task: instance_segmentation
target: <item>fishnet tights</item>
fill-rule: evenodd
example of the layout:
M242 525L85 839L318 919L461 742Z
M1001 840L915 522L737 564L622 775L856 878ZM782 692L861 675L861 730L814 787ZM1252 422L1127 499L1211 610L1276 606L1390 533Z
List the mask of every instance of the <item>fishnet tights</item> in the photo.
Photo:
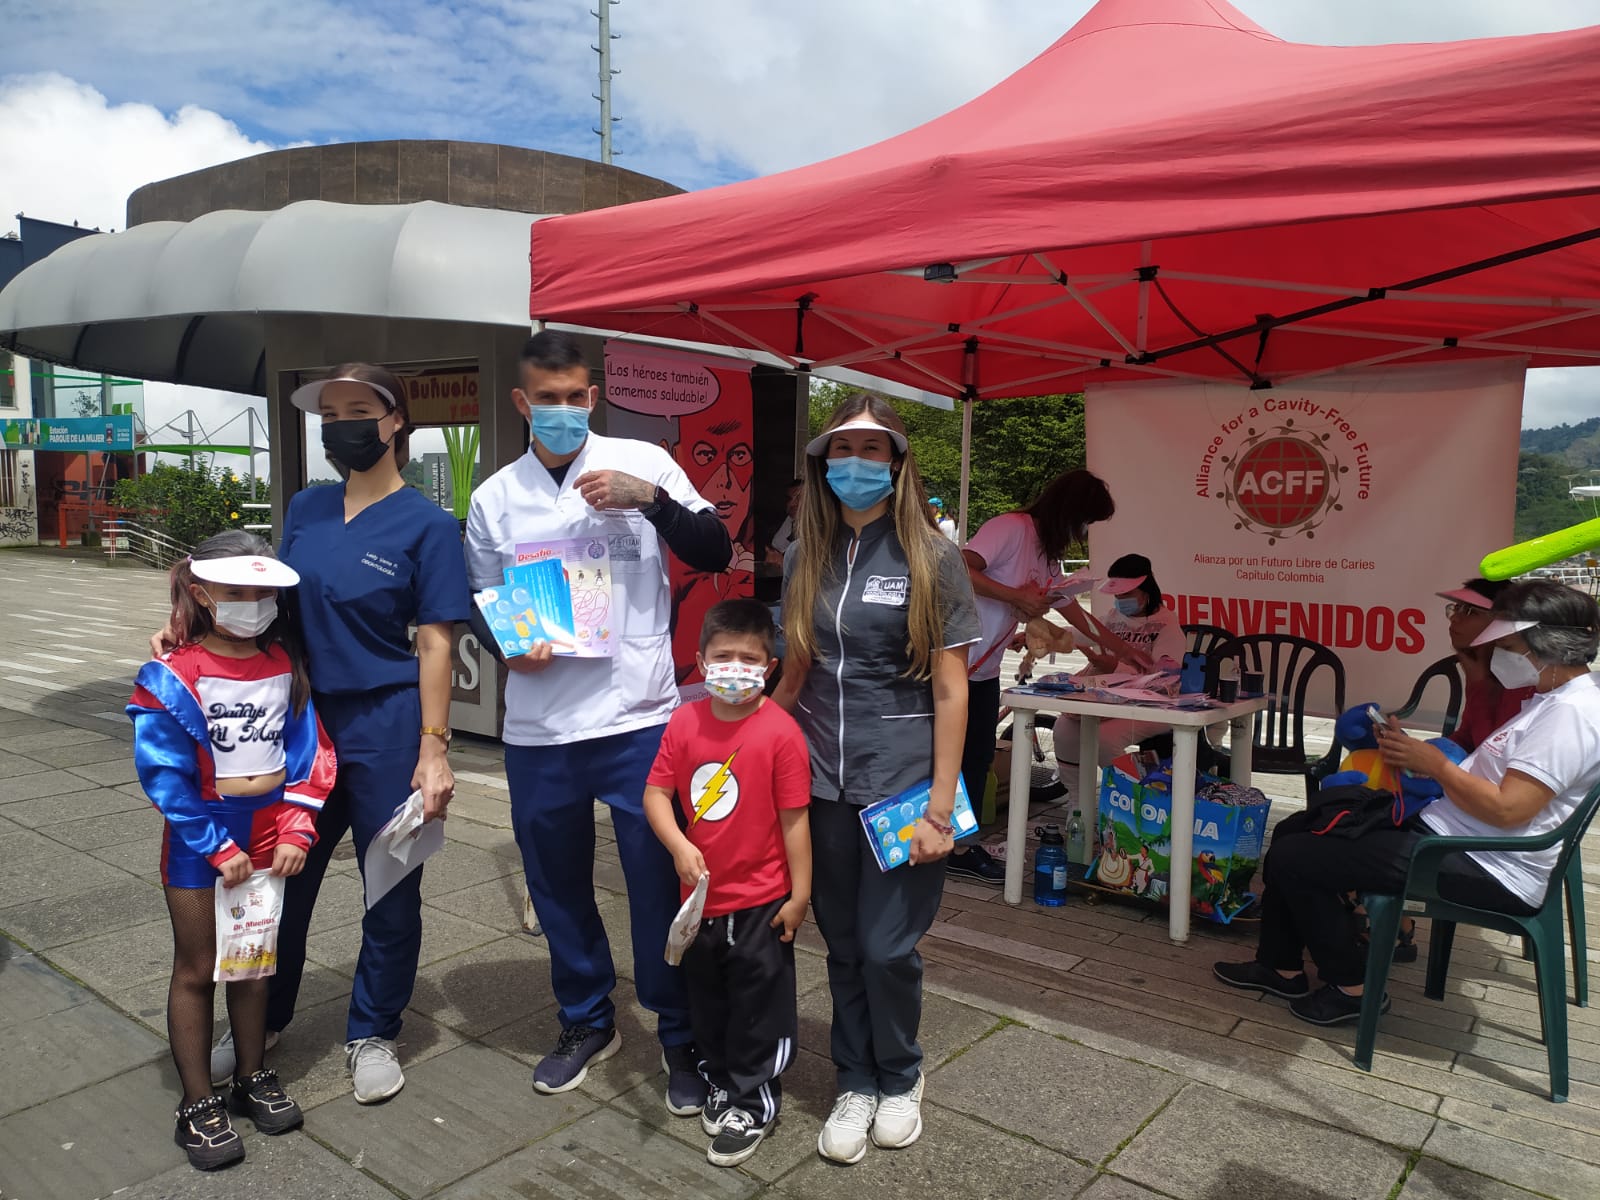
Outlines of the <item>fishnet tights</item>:
M212 1094L210 1055L213 1032L215 941L214 889L169 887L164 888L174 936L174 961L167 1006L168 1041L184 1092L182 1104L187 1105ZM229 982L225 987L225 998L237 1055L236 1077L245 1077L261 1069L263 1061L268 979Z

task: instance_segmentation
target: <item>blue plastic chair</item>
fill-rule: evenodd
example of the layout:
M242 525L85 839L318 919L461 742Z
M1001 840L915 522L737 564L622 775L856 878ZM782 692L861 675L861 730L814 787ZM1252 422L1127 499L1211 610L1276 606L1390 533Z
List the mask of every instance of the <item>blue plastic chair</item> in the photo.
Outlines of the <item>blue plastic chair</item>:
M1364 899L1370 922L1372 947L1394 945L1406 901L1422 901L1433 923L1424 993L1430 999L1443 999L1456 925L1462 923L1522 936L1531 947L1540 1004L1542 1038L1547 1047L1551 1101L1565 1102L1569 1090L1569 1068L1565 973L1563 898L1572 932L1576 1003L1583 1007L1587 1001L1586 931L1579 884L1571 876L1582 871L1576 849L1600 805L1600 787L1598 783L1559 827L1544 834L1527 837L1448 837L1428 834L1416 844L1403 895L1367 894ZM1538 851L1560 844L1560 850L1543 905L1536 913L1527 916L1471 907L1444 900L1438 893L1438 872L1447 855L1469 850ZM1391 955L1371 952L1368 957L1354 1061L1359 1068L1370 1071Z

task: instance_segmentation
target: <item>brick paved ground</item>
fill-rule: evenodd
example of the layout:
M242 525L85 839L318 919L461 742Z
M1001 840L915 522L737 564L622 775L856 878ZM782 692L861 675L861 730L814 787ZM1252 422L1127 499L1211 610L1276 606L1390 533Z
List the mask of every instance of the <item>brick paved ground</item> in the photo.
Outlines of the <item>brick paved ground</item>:
M565 1098L535 1096L529 1069L557 1034L543 942L520 931L521 888L497 746L463 737L454 756L460 782L445 852L426 868L423 964L402 1038L408 1085L390 1104L362 1109L349 1096L339 1047L361 916L361 888L348 842L337 857L316 911L302 1012L271 1060L308 1110L305 1131L270 1140L251 1136L247 1164L213 1178L190 1171L170 1137L176 1086L163 1035L170 936L156 874L158 819L135 784L123 705L148 634L167 612L160 574L44 550L0 553L0 1135L0 1197L38 1200L117 1196L779 1197L912 1196L1227 1200L1468 1200L1600 1197L1600 1014L1571 1007L1572 1102L1549 1104L1531 970L1498 936L1462 933L1445 1002L1422 998L1420 966L1396 967L1375 1073L1352 1068L1350 1032L1320 1034L1291 1019L1282 1003L1222 989L1208 975L1212 959L1240 954L1250 935L1201 925L1186 947L1165 939L1164 920L1116 903L1010 908L987 888L952 882L939 923L926 941L927 1131L918 1146L842 1169L818 1160L814 1140L832 1095L827 1049L828 995L820 940L809 926L800 942L801 1052L786 1079L789 1101L781 1128L742 1171L709 1168L697 1124L668 1115L647 1017L633 1000L624 884L602 812L595 884L619 964L623 1051Z

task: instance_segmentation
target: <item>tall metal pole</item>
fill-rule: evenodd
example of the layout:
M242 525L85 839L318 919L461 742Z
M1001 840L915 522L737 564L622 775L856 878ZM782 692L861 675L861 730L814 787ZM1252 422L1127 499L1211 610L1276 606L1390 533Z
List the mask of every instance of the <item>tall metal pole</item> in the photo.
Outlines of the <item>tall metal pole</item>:
M252 503L257 500L257 476L255 463L254 426L254 416L253 407L247 405L247 442L250 482L250 495Z
M598 45L593 46L599 57L598 83L600 91L593 97L600 102L600 125L596 131L601 139L600 162L610 164L613 160L612 127L616 119L612 117L611 88L612 78L621 71L611 68L610 42L620 36L611 33L609 9L621 0L600 0L597 11L590 10L598 20Z
M969 394L962 399L961 451L959 485L958 543L965 546L968 536L969 504L973 429L973 397Z

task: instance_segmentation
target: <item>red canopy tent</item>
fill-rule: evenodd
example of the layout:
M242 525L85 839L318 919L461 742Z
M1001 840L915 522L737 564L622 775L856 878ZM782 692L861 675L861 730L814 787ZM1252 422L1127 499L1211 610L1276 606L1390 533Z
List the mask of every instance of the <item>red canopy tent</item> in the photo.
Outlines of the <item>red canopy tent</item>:
M1272 385L1349 366L1487 355L1525 355L1532 366L1590 363L1600 350L1600 29L1442 44L1328 47L1284 43L1220 0L1103 0L1061 39L1017 73L958 110L877 145L786 173L681 196L537 222L532 231L532 318L766 350L796 365L841 365L966 399L1078 390L1090 379L1166 376Z

